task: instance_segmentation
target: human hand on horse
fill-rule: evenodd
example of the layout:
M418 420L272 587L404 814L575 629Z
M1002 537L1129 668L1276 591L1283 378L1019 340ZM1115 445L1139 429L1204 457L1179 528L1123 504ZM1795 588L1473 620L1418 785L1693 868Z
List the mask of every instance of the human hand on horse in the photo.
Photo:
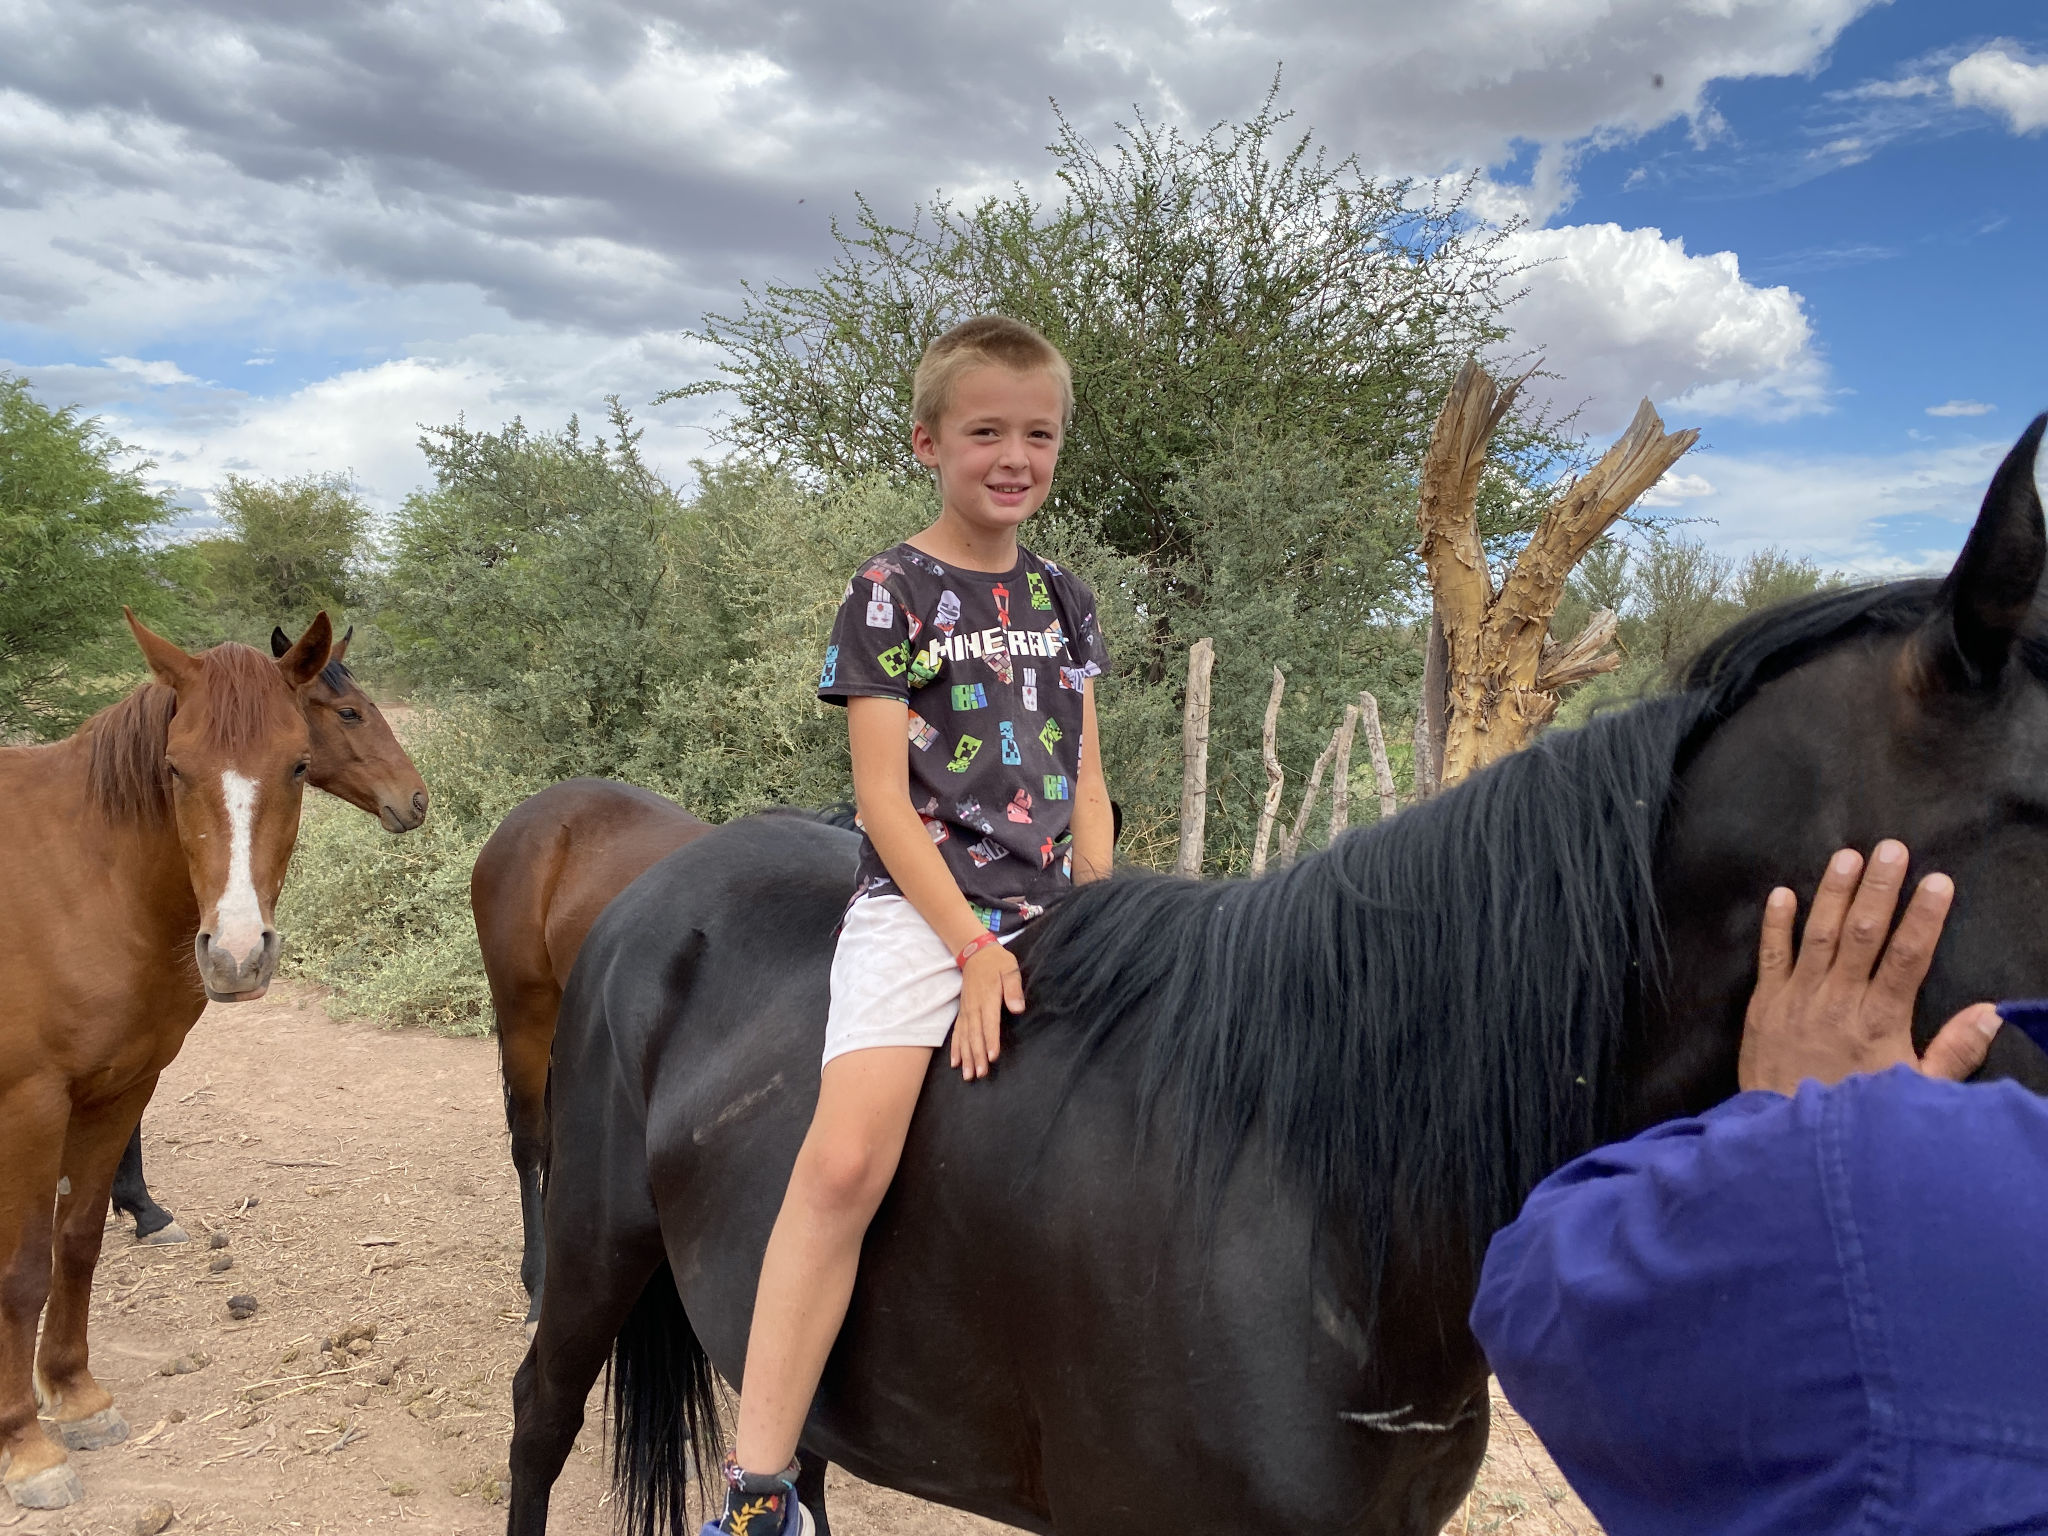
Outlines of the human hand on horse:
M1835 853L1816 892L1800 941L1793 940L1797 900L1789 888L1774 888L1766 902L1758 960L1758 980L1747 1011L1738 1062L1738 1086L1792 1095L1806 1078L1830 1085L1847 1076L1906 1064L1931 1077L1961 1081L1981 1066L2001 1021L1992 1003L1971 1005L1946 1022L1922 1054L1916 1053L1910 1032L1915 1004L1954 897L1954 884L1945 874L1930 874L1920 882L1894 932L1891 927L1908 870L1908 850L1896 840L1879 842L1867 863L1854 849Z
M949 1061L968 1081L988 1075L989 1065L999 1054L1002 1013L1023 1013L1025 1000L1019 963L1002 944L986 943L966 960L958 1013L950 1039Z

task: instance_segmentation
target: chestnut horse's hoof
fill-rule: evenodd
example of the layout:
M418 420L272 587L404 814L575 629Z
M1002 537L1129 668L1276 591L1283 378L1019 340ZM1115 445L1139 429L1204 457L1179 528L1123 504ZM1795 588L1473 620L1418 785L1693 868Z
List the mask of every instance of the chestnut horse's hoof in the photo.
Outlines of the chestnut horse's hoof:
M60 1463L21 1480L4 1484L15 1505L24 1509L53 1509L65 1507L83 1499L84 1491L77 1476L68 1463Z
M138 1237L137 1243L151 1245L170 1245L184 1243L190 1241L189 1234L178 1222L172 1222L145 1237Z
M130 1432L127 1422L118 1409L109 1407L85 1418L73 1421L52 1421L59 1441L69 1450L82 1451L101 1449L127 1440Z

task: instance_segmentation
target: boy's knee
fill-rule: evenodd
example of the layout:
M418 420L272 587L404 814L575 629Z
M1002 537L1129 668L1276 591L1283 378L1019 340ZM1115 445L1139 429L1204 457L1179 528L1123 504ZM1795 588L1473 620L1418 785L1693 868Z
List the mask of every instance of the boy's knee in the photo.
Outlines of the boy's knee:
M806 1194L813 1205L824 1211L867 1215L879 1204L893 1172L893 1162L863 1138L813 1138L804 1149L801 1171Z

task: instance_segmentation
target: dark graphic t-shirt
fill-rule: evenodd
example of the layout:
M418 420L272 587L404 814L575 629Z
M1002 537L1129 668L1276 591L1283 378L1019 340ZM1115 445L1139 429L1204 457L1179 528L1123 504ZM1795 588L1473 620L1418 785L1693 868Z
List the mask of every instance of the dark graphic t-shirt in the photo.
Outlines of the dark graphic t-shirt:
M906 700L911 799L964 894L991 930L1007 934L1071 886L1070 816L1081 751L1083 682L1107 667L1091 590L1073 575L1023 549L1013 570L999 574L948 567L905 543L866 561L846 591L826 654L818 694L836 704L858 695ZM862 840L859 893L894 892L894 883L870 842Z

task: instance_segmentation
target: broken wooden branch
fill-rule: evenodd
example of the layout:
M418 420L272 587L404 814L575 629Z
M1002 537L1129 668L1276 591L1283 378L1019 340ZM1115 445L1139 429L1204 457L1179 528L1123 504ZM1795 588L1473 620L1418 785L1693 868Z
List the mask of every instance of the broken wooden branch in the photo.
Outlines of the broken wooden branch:
M1559 688L1618 666L1594 640L1595 625L1559 651L1548 639L1549 626L1570 573L1590 546L1694 444L1697 431L1667 432L1648 400L1641 403L1627 431L1598 462L1559 490L1496 592L1477 529L1476 503L1489 441L1528 375L1501 387L1473 360L1460 370L1437 421L1423 465L1418 506L1421 554L1427 568L1443 636L1447 707L1436 781L1444 787L1526 744L1557 710Z

